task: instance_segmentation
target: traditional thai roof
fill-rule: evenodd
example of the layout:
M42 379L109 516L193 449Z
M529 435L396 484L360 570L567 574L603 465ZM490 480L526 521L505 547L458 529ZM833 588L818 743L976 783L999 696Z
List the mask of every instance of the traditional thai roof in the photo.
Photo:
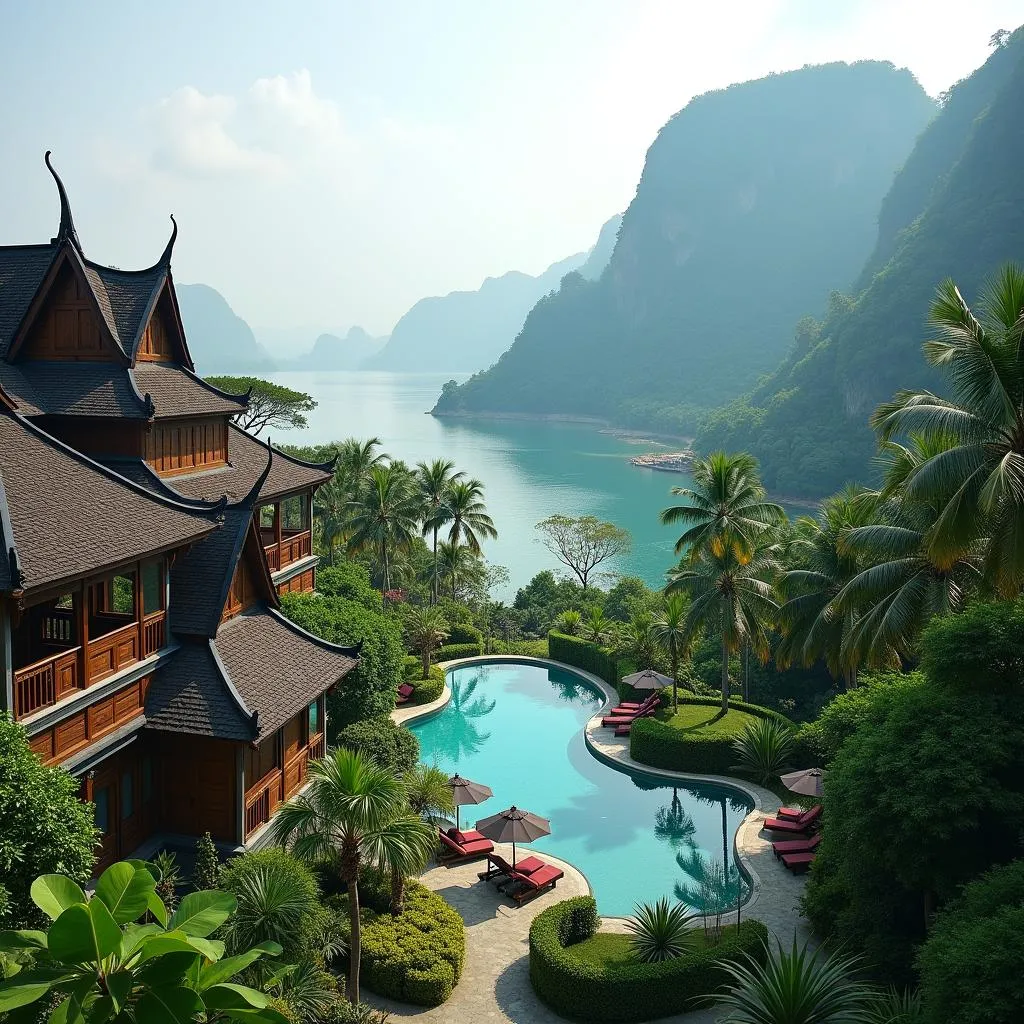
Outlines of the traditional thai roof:
M55 243L38 245L0 246L0 358L5 357L12 341L56 255L57 247Z
M112 418L146 420L154 413L133 383L128 369L101 362L32 360L13 364L0 361L0 385L15 401L18 410L22 415L30 417L45 415L94 416Z
M128 372L132 377L136 387L141 393L150 395L157 418L222 415L233 415L244 411L247 406L247 395L232 395L204 381L191 371L175 364L159 362L139 362Z
M3 509L0 515L5 557L0 560L0 591L48 588L194 542L216 531L218 508L199 509L189 503L153 493L61 443L21 417L8 411L0 412L0 479L3 489Z

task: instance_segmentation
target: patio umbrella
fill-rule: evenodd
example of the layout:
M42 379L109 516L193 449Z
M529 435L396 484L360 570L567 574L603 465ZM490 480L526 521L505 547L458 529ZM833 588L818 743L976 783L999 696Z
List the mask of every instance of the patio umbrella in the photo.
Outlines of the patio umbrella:
M648 669L623 677L622 682L636 689L646 689L655 690L662 689L673 684L673 679L652 669Z
M825 770L818 768L812 768L792 772L781 776L782 783L792 792L819 798L823 792L823 779L826 774Z
M456 807L456 829L459 830L459 806L466 804L479 804L493 795L492 790L487 786L473 782L456 774L449 779L449 785L452 789L454 803Z
M481 820L476 823L476 830L494 842L511 842L513 847L513 868L516 862L516 852L515 847L517 842L531 842L551 832L549 820L513 806L493 816Z

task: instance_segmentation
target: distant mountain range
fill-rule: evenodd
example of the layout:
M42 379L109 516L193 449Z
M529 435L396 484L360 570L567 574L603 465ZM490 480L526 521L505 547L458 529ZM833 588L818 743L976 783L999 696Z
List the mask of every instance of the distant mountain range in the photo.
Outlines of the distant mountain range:
M210 286L203 284L176 284L175 289L189 348L199 374L256 374L268 372L274 368L275 362L258 342L249 324L235 313L221 294Z

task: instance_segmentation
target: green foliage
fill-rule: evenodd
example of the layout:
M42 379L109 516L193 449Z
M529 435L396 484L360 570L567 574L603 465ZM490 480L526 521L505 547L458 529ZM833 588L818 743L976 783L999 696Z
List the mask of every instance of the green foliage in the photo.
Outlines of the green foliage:
M197 840L196 847L195 862L192 874L193 887L200 890L216 888L219 880L220 865L218 855L210 833L206 832Z
M556 618L566 610L580 611L588 601L592 602L601 593L592 588L584 595L581 587L573 580L557 577L549 570L543 570L535 575L528 584L517 591L513 608L522 615L523 628L533 633L545 633L553 627Z
M959 1024L1012 1024L1020 1019L1021 1008L1024 1004L1024 951L1020 939L1024 926L1024 860L1017 860L988 872L966 886L961 895L939 914L917 958L925 1020L929 1024L942 1024L953 1019Z
M370 757L379 765L403 773L411 769L419 759L419 741L408 728L396 724L387 714L348 725L337 734L337 745Z
M642 904L634 907L634 917L627 920L626 926L632 937L631 948L635 958L642 963L654 963L675 959L694 946L695 933L690 926L694 918L683 903L672 904L664 896L654 904Z
M582 935L581 930L564 924L569 915L590 916L596 903L591 896L582 896L563 901L539 913L530 927L530 980L539 998L561 1016L589 1021L644 1021L689 1011L722 988L730 978L725 966L746 956L763 963L767 930L759 921L744 921L740 927L725 928L717 946L698 942L678 958L652 963L638 962L631 954L625 935L618 954L599 962L586 956L586 948L600 936L584 936L574 943L565 940Z
M458 644L452 643L436 648L432 653L432 659L436 662L444 662L459 659L479 656L482 652L482 645L478 643L470 643Z
M522 640L507 642L500 640L490 640L487 653L496 654L516 655L524 657L549 658L549 651L548 640L544 638L535 640Z
M212 889L188 894L171 917L157 896L153 874L135 862L118 862L106 870L99 879L91 900L70 877L56 874L38 876L31 888L32 901L52 921L47 931L12 931L0 933L0 953L15 957L20 968L0 983L0 1011L14 1011L56 997L60 1006L50 1021L103 1022L115 1015L123 1022L262 1021L271 1024L285 1024L286 1019L269 1007L266 994L231 981L264 954L278 955L281 948L270 942L224 959L224 943L209 937L226 923L236 907L233 895ZM136 922L148 913L155 921L144 925ZM16 1018L31 1019L32 1010L23 1010Z
M660 594L649 587L640 577L627 575L620 577L608 591L604 601L603 610L606 616L616 621L629 622L635 614L646 612L652 614L659 611L662 599Z
M561 613L555 621L555 630L565 635L576 637L582 629L583 621L581 613L574 609L568 609Z
M780 775L791 759L794 747L794 733L791 727L773 718L759 718L748 724L741 734L731 743L736 759L735 769L743 774L752 776L763 785L768 785Z
M238 423L242 428L256 434L267 428L302 429L309 425L305 414L317 408L317 402L309 395L260 378L247 376L215 376L206 378L207 382L218 388L231 394L243 394L251 390L247 409L238 416Z
M426 679L418 679L412 680L414 690L410 703L419 704L429 703L439 698L443 692L445 683L445 672L439 665L431 665Z
M94 859L92 850L100 835L94 826L92 808L77 800L78 782L60 767L45 766L29 748L23 727L12 722L9 715L0 711L0 822L0 877L7 892L7 913L2 920L19 927L38 923L40 917L28 896L32 880L37 872L66 874L83 883L90 876Z
M536 528L541 534L545 545L552 554L576 576L585 592L602 564L629 552L631 545L631 537L628 531L612 523L598 520L595 516L572 517L559 514L551 516L536 524Z
M371 612L378 612L380 608L381 594L373 588L368 566L361 562L350 560L343 560L336 564L318 569L316 577L316 590L325 597L340 597L361 605Z
M478 648L482 647L483 639L482 632L470 623L464 622L455 622L450 625L448 640L450 644L459 644L474 645Z
M620 677L618 661L613 651L609 648L572 636L551 632L548 636L548 649L550 658L588 671L601 678L614 687L618 685Z
M182 872L175 853L167 850L160 850L153 859L152 865L156 879L156 893L168 911L173 913L179 902L178 890L182 879Z
M449 784L449 776L435 765L416 764L404 777L409 807L417 814L428 816L440 814L453 814L455 810L452 788Z
M346 678L345 683L328 696L328 723L332 732L354 722L388 713L393 709L397 687L403 676L403 661L405 654L400 625L393 617L372 610L344 597L327 597L314 594L290 594L282 596L282 609L286 615L304 629L331 642L348 645L364 642L359 664Z

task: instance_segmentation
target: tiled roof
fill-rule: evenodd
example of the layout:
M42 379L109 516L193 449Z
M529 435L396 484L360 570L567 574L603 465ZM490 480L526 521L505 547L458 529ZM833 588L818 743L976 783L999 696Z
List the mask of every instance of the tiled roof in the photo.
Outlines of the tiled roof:
M266 467L267 451L265 444L230 423L228 434L228 467L176 476L168 481L177 492L188 497L211 501L226 495L230 501L240 500L248 494ZM291 492L319 485L330 479L331 473L326 469L301 462L275 449L273 463L268 477L258 493L260 501L269 501Z
M154 402L156 418L208 415L233 415L246 409L245 403L231 397L208 384L189 371L175 364L151 362L139 362L131 371L138 391L143 394L148 393Z
M353 648L343 648L311 636L276 612L258 606L254 610L237 616L221 626L213 645L228 676L248 709L258 714L259 735L263 736L273 732L337 682L356 666L359 657Z
M25 588L37 588L76 578L195 540L213 531L217 525L210 512L198 512L146 492L58 442L24 421L10 415L0 415L0 471L14 542Z
M57 247L51 244L43 245L11 246L0 247L0 357L4 356L53 259Z
M246 742L255 739L256 728L251 718L241 708L221 670L209 640L184 643L154 675L147 694L145 712L148 727L156 730L207 736Z
M32 360L13 364L0 362L0 385L17 403L19 412L27 416L50 414L54 415L87 416L146 419L147 413L140 397L133 388L126 368L114 364L94 362Z
M107 325L123 352L132 359L149 312L167 276L167 266L162 263L141 271L123 271L85 261L86 276L96 296Z

